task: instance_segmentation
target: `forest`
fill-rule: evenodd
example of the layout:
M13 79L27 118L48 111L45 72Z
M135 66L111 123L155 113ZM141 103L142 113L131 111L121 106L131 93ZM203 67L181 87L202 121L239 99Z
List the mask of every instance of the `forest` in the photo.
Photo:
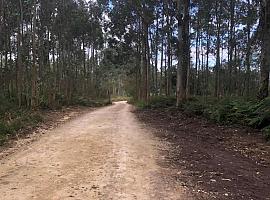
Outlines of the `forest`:
M270 199L270 99L269 93L270 53L270 0L0 0L0 190L1 198L6 200L35 199L43 200L54 199L117 199L134 200L178 199L233 200L247 199L265 200Z
M0 84L1 114L13 107L27 109L50 108L56 108L63 105L86 104L96 99L106 99L110 96L131 96L135 101L147 104L154 98L159 96L176 97L175 105L179 106L187 100L194 98L204 99L204 104L214 99L240 99L240 103L253 101L249 104L259 104L269 96L270 43L270 2L263 0L192 0L164 0L160 1L118 0L65 0L50 0L46 1L38 0L0 0Z

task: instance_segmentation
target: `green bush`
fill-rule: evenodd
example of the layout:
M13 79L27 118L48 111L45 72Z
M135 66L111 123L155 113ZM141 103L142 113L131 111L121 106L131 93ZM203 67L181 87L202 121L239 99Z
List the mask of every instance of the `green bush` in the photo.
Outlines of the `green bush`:
M132 99L130 97L124 96L114 96L116 97L112 97L112 102L125 101L129 101Z
M73 97L72 102L72 103L70 104L79 106L94 107L100 107L105 106L111 104L111 102L109 102L109 99L91 99L83 97Z
M157 108L172 107L176 105L176 99L177 98L173 97L158 96L156 97L151 98L149 102L148 107L153 108Z
M192 99L192 100L187 101L182 104L181 107L185 112L194 114L199 115L201 115L205 113L206 109L207 108L205 104L196 99Z
M253 105L250 110L250 112L249 119L250 117L249 125L253 127L262 129L263 128L270 125L270 98L268 98L258 103Z
M17 105L15 100L9 97L8 98L0 94L0 146L9 138L14 134L20 130L26 127L34 127L39 123L43 121L43 119L39 112L34 112L26 108L19 108ZM72 101L72 105L77 105L93 107L99 107L111 104L108 99L96 99L94 100L86 98L80 97L73 97ZM58 95L56 99L60 104L58 105L67 105L62 95ZM46 99L41 98L40 107L38 107L46 109L50 107L46 103Z
M268 142L269 140L270 142L270 125L266 127L263 129L263 132L264 136Z
M128 102L134 105L139 108L143 108L141 109L146 108L147 108L147 104L143 101L130 101Z
M32 127L36 126L39 122L43 121L43 119L41 115L39 113L35 112L34 113L30 111L24 110L16 110L8 112L9 120L5 119L4 114L1 115L0 126L0 145L1 145L10 137L20 130L26 127Z
M254 127L255 128L262 129L266 138L270 139L270 97L262 101L252 100L247 101L247 100L239 98L228 98L220 99L207 97L198 97L196 98L191 98L181 104L180 107L183 112L199 115L201 115L210 120L217 123L224 124L237 124ZM175 106L176 102L175 97L152 97L148 105L143 102L137 102L134 104L141 108L164 108L171 107Z
M0 122L0 135L4 136L5 135L12 134L13 131L11 127L5 123L4 122Z
M18 108L14 99L12 98L8 98L2 95L0 95L0 116L2 115L6 112L11 110L15 110L18 109Z
M144 102L146 101L131 99L127 102L131 104L132 104L140 108L151 108L149 109L163 108L172 107L176 105L176 98L174 97L158 96L154 96L156 97L151 97L151 100L150 98L149 103Z

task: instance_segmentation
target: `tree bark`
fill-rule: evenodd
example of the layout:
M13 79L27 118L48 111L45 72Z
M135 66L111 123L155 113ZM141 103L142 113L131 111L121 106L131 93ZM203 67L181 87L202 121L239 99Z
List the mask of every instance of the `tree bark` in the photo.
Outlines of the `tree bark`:
M219 96L220 88L219 89L220 69L220 51L221 41L220 34L221 30L220 23L220 18L219 14L220 10L220 6L217 0L216 2L216 7L215 12L217 20L217 36L216 53L216 58L215 75L215 87L214 96L217 97Z
M190 56L189 29L189 14L190 0L179 0L178 3L178 15L179 13L178 22L178 34L179 44L178 49L179 53L178 58L177 81L177 105L178 107L181 101L185 101L187 97L187 92L188 72ZM180 7L183 5L183 8Z
M18 104L20 108L22 105L22 71L23 65L22 58L23 36L23 7L22 0L20 0L20 15L19 26L17 38L18 46L17 63L17 73L16 77L17 77L16 83L17 87L17 92Z
M31 92L31 107L32 109L36 107L37 105L37 74L36 57L36 14L37 16L36 7L36 3L34 0L33 11L33 19L32 42L32 55L33 59L32 64L32 75Z
M263 1L262 2L262 7L261 14L260 25L262 28L262 47L261 60L262 58L261 65L261 74L260 87L258 95L258 98L261 100L269 96L269 79L270 59L270 2L269 0L265 0Z

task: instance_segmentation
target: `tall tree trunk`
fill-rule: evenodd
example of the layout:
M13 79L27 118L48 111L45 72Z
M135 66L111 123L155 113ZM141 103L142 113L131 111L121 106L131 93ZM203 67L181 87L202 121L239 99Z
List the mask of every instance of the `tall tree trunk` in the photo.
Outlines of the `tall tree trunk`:
M159 37L160 32L159 34L159 19L157 14L156 30L155 46L155 93L157 96L158 92L158 61L159 49L158 45Z
M32 65L32 75L31 92L31 108L35 108L37 105L37 73L36 56L37 58L36 51L36 22L37 14L36 7L36 3L34 0L33 11L33 19L32 42L32 54L33 58Z
M161 37L161 56L160 71L161 69L160 78L160 84L159 88L160 90L159 94L162 95L163 95L163 74L165 74L164 69L163 62L164 64L164 34L162 34ZM164 6L163 7L162 17L161 30L165 29L164 28L164 23L165 19Z
M207 43L206 58L206 83L205 88L206 92L206 96L208 95L209 83L209 61L210 45L210 21L211 17L209 13L209 15L207 29Z
M251 66L250 62L251 58L251 34L251 23L250 19L248 19L247 24L247 46L246 59L245 61L247 73L246 74L246 96L249 97L250 95L250 86L251 70ZM251 4L250 0L248 0L248 17L251 13Z
M262 1L262 9L261 14L260 25L262 28L262 52L261 56L262 60L261 65L261 74L260 87L258 95L258 98L261 99L268 97L269 93L269 79L270 59L270 0L265 0L267 1Z
M18 45L17 43L18 48L17 61L17 73L16 77L17 77L16 83L17 87L17 92L18 104L20 108L22 105L22 71L23 65L22 58L23 36L23 7L22 0L20 0L20 15L19 26L17 38Z
M143 37L142 44L142 81L143 86L142 97L143 101L147 102L148 104L149 100L149 69L150 65L149 63L150 61L148 55L149 55L149 51L148 32L148 22L145 16L142 20Z
M163 70L164 68L163 64L164 60L164 42L162 38L161 52L160 71L160 77L159 88L160 92L159 90L159 95L163 95L163 78L164 70Z
M171 41L172 35L171 20L168 5L167 8L167 18L166 16L167 22L167 28L168 26L167 33L167 71L166 88L166 95L169 96L171 95L171 88L172 82L171 84L172 74L171 58L172 56L172 48Z
M232 76L232 72L234 63L233 62L233 58L235 43L234 29L235 27L235 0L230 0L230 19L229 42L229 74L228 81L229 79L228 86L228 93L231 94L232 94L232 90L234 83Z
M216 7L215 12L217 20L217 36L216 53L216 58L215 75L215 89L214 93L215 97L218 97L219 95L220 90L219 86L220 72L220 54L221 38L220 34L221 34L220 15L220 5L217 0L216 1Z
M199 40L200 32L199 25L200 27L199 19L197 19L198 23L197 21L196 39L195 48L196 48L195 57L195 68L194 83L194 94L197 95L198 93L199 78L198 76L199 72L198 74L199 56Z
M178 107L181 101L185 101L187 97L187 86L188 72L190 56L189 29L189 14L190 0L179 0L178 3L178 34L179 44L178 48L179 54L178 59L177 80L177 105ZM183 6L183 8L180 7ZM183 14L183 19L182 17Z

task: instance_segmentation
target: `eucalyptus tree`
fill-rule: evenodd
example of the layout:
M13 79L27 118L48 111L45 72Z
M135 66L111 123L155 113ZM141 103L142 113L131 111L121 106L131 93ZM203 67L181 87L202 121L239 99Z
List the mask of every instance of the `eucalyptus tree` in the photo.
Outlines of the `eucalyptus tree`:
M179 52L178 59L177 80L177 107L181 101L185 101L187 98L188 76L189 65L190 59L190 44L189 39L190 41L189 34L190 36L189 30L190 30L189 26L190 22L190 0L180 0L177 2L177 6L178 16L177 14L178 22L178 40L179 46L178 50Z
M261 99L268 97L269 93L269 81L270 61L270 2L267 0L262 0L261 3L260 27L261 34L261 38L262 46L261 44L262 52L262 56L261 54L262 59L261 64L261 77L260 89L258 94L258 98Z
M34 108L41 105L46 106L53 106L59 103L70 103L73 96L96 93L93 91L89 92L89 77L94 77L94 70L87 70L87 63L91 63L91 68L97 68L97 57L103 47L102 16L105 11L101 1L95 2L77 1L71 0L63 1L49 0L51 1L29 0L9 1L1 0L0 15L0 41L1 45L0 50L1 68L0 72L1 80L1 94L14 99L19 106L28 106ZM81 84L85 87L76 87L77 84ZM93 53L88 54L90 48Z

